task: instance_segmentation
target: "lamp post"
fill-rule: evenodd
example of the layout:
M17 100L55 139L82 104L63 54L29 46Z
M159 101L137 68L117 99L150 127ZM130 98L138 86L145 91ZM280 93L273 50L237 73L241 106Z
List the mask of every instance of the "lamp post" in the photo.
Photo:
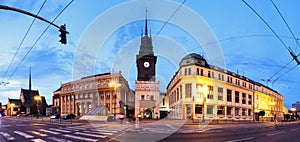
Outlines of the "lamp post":
M41 100L41 96L36 96L35 95L34 100L36 100L37 104L37 119L40 113L39 107L39 103Z
M11 117L13 113L13 107L16 105L13 103L10 104L11 110Z
M115 89L119 87L121 85L116 81L112 80L109 84L109 87L112 88L112 96L114 100L114 106L113 110L114 120L116 120L116 100Z
M205 115L207 108L206 104L207 94L207 90L208 90L207 86L203 86L205 87L200 87L200 91L203 92L203 112L202 123L206 122L205 121Z

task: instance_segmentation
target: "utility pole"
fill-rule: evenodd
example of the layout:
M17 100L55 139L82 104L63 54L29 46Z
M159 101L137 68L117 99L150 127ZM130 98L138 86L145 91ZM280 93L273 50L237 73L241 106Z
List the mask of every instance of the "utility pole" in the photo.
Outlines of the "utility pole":
M29 12L19 9L11 7L6 6L4 5L0 5L0 9L13 11L18 12L23 14L28 15L32 17L34 17L38 19L46 22L53 26L58 28L61 33L60 37L61 37L60 43L61 42L62 44L66 44L67 42L66 38L66 34L70 34L69 33L66 29L66 25L65 24L61 26L59 26L55 24L54 23L47 20L42 17L39 16Z

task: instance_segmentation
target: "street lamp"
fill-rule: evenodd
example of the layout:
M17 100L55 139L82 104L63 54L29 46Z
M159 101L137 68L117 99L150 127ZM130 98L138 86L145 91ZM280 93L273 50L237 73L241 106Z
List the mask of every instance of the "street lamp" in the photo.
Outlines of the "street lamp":
M199 91L200 89L200 93L201 91L203 95L203 113L202 111L203 114L202 119L202 123L206 122L205 121L205 115L207 107L206 106L207 92L208 88L206 85L203 87L200 86Z
M119 87L121 85L116 81L113 80L109 83L109 87L112 88L113 88L112 91L112 97L114 97L114 109L113 107L114 120L116 120L116 96L114 95L115 91L115 89Z
M34 96L34 100L36 100L37 104L37 117L38 119L38 115L40 114L39 106L39 102L41 101L41 96Z
M13 112L13 107L16 105L13 103L10 104L11 110L11 117Z
M296 110L296 108L291 108L292 113L295 118L294 113Z

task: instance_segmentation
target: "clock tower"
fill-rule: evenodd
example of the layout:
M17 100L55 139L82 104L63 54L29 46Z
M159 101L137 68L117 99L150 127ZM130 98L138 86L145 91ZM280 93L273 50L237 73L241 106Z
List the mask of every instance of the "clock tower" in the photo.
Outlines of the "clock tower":
M160 88L159 90L160 83L156 81L155 77L157 56L155 56L153 50L151 32L149 36L148 33L147 20L147 16L146 14L145 25L145 30L144 34L141 35L141 43L140 47L139 52L136 56L137 72L137 79L135 83L135 117L138 118L138 117L144 119L159 119L160 117L159 109L160 107Z
M145 24L145 32L144 36L142 33L140 49L138 55L136 56L137 72L138 70L137 79L139 81L155 81L155 72L156 66L157 56L154 56L153 48L152 43L152 37L148 35L147 23L147 19L146 17Z

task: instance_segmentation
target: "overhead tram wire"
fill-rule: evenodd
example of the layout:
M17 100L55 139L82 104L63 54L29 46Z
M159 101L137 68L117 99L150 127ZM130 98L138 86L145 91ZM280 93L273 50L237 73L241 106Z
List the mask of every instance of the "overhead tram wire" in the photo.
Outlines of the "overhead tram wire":
M285 19L276 5L273 1L274 0L271 0L272 3L275 8L284 22L287 27L289 31L292 35L294 39L295 40L298 47L300 48L300 46L298 42L298 40L295 36L293 32Z
M47 27L38 38L32 46L25 55L19 63L13 72L10 76L8 80L9 81L12 77L16 71L28 55L35 46L37 43L46 32L48 30L51 25L50 23ZM52 21L52 23L55 22L55 21L66 9L67 8L69 7L74 0L73 0L69 2L61 11Z
M274 80L272 83L272 87L276 81L283 76L289 72L297 67L299 65L295 65L295 66L291 68L285 72L275 79Z
M262 21L263 21L266 26L267 24L267 26L273 33L284 46L288 51L290 54L293 53L294 53L291 48L288 47L279 36L269 24L264 20L262 16L259 15L257 11L253 8L244 0L241 0L258 16ZM273 76L277 74L282 70L294 60L294 59L293 57L292 61L291 61L285 65L282 69L279 69L281 70L277 72L271 77L269 79L273 77ZM297 56L298 57L300 54Z
M4 78L6 78L6 76L15 58L24 42L30 30L36 19L36 17L34 17L34 18L27 30L20 43L11 61L10 62L8 67L7 70L6 70L1 82L4 82ZM44 6L47 0L45 0L39 10L36 15L39 15L40 12Z
M293 62L293 59L284 66L277 72L272 75L268 80L270 80L276 75L289 65L289 64Z
M153 40L154 40L158 37L156 36L159 36L160 33L167 24L169 21L176 13L182 6L187 0L184 0L175 10L172 14L160 29L156 35Z
M261 15L259 15L257 11L253 8L244 0L241 0L257 15L264 23L273 33L278 39L286 49L290 52L292 51L283 41L280 37L269 24L265 21Z

